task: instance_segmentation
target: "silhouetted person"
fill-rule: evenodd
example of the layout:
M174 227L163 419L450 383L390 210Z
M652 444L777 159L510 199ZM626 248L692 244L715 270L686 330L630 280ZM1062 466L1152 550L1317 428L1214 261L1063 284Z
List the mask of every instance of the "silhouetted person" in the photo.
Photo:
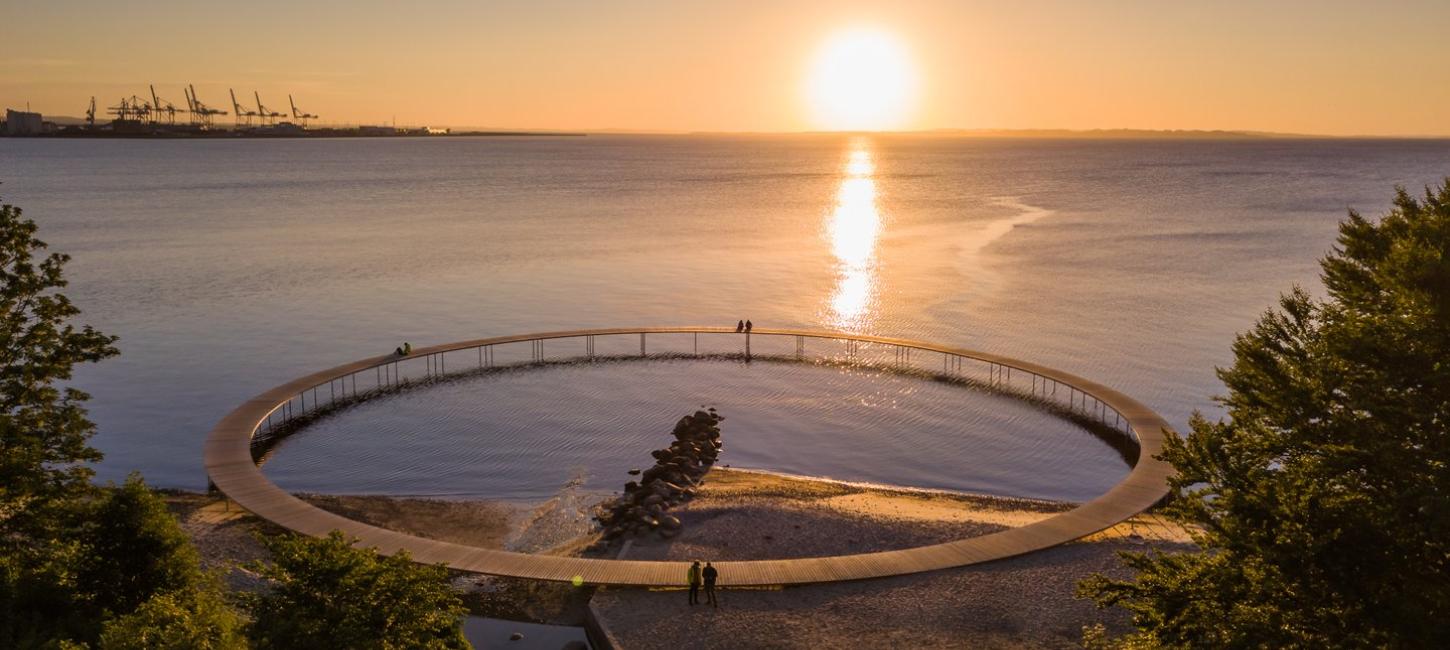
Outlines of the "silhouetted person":
M689 604L692 606L699 602L699 590L701 582L701 568L699 562L695 560L687 572L687 581L689 589Z
M737 327L736 332L739 333L744 331L745 327L745 322L742 320L737 322Z
M718 572L708 561L702 572L704 587L707 603L718 608L715 592L715 588Z
M750 332L753 328L753 324L750 320L746 320L745 322L745 326L744 327L746 332Z

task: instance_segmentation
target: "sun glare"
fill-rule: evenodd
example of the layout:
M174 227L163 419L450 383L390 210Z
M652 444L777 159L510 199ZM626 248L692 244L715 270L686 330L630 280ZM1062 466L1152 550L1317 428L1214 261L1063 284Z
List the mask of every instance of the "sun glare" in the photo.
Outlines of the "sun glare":
M911 59L905 47L891 34L874 30L853 30L836 34L825 43L818 52L811 67L808 82L808 97L818 126L830 130L888 130L904 126L916 89L916 75Z
M876 185L873 176L875 167L864 143L855 143L850 153L845 168L845 175L839 188L836 205L826 224L828 238L837 261L838 279L836 290L831 299L832 319L838 328L853 329L861 327L873 301L876 270L876 247L883 220L877 208Z

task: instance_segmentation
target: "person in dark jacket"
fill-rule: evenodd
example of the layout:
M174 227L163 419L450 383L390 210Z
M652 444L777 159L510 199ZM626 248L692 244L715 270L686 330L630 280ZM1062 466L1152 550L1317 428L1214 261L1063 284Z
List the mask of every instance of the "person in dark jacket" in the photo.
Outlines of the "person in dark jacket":
M707 603L718 608L715 592L715 588L718 575L718 571L713 567L711 563L707 562L702 572L704 587Z
M753 328L753 324L750 320L746 320L745 323L745 330L746 332L750 332Z
M741 319L737 324L736 332L739 333L744 331L745 327L745 322Z

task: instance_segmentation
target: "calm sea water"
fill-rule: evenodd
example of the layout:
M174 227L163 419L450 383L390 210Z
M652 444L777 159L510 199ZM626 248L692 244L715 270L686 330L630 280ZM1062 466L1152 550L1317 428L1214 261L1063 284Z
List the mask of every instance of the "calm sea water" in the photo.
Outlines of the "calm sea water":
M1230 340L1293 283L1317 288L1315 259L1328 250L1347 207L1375 215L1386 209L1395 183L1419 188L1450 173L1450 141L1012 141L876 137L588 137L583 138L208 141L0 140L0 194L35 219L52 248L72 254L69 295L85 310L85 321L122 337L123 357L81 370L76 383L92 392L105 480L139 469L156 485L200 488L202 438L216 420L241 400L304 372L412 344L554 329L640 325L730 324L746 316L761 326L831 328L932 340L1023 357L1103 381L1143 400L1181 427L1195 408L1214 414L1215 366L1228 362ZM1088 499L1127 471L1112 449L1073 426L1007 400L898 376L787 364L663 361L561 368L477 378L370 404L325 422L280 447L266 470L285 487L308 490L539 498L581 471L602 486L621 482L623 469L643 464L677 415L708 401L728 412L726 463L847 479L1068 499Z

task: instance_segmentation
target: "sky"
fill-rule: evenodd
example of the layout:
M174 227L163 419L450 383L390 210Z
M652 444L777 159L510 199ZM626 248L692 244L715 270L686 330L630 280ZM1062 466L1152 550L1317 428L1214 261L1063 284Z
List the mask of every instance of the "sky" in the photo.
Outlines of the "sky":
M562 1L419 0L415 2L258 0L243 3L0 0L0 105L56 115L81 116L92 95L102 107L155 86L160 97L183 107L182 85L194 84L202 101L230 112L229 88L248 99L257 91L268 108L288 112L287 95L324 122L528 129L757 132L862 129L1220 129L1335 135L1450 135L1450 1L1350 2L1108 0L981 2L967 0L823 1ZM892 64L853 75L854 66L883 51ZM871 116L840 117L874 100ZM866 34L837 54L843 34ZM823 79L850 87L822 90Z

